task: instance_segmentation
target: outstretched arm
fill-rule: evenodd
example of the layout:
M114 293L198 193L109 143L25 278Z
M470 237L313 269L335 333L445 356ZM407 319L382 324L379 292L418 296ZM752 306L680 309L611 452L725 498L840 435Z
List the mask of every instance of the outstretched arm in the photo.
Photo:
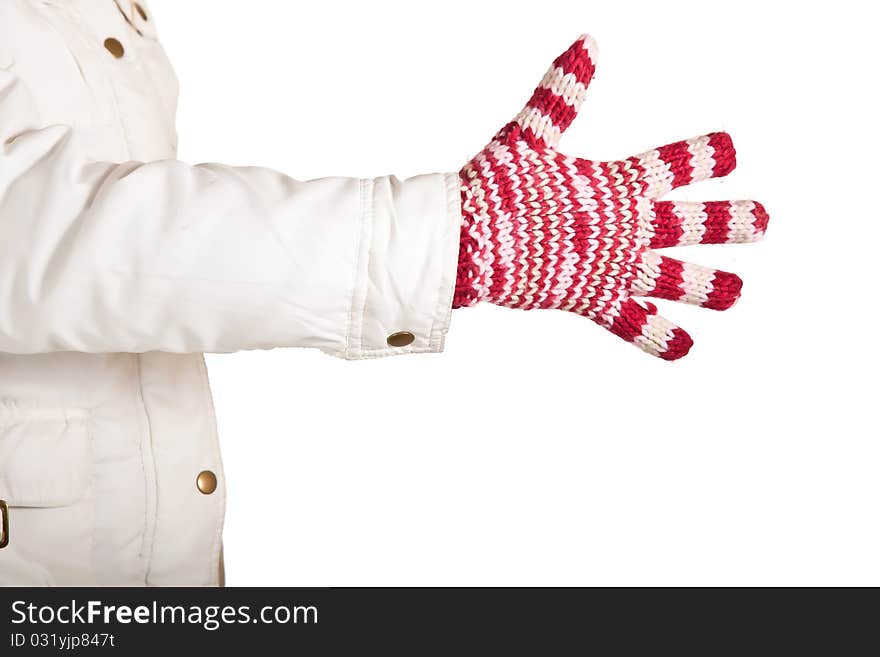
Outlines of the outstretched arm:
M32 353L54 351L107 352L217 352L285 346L314 347L349 358L441 350L449 319L461 218L458 176L437 174L406 180L336 178L299 182L273 170L208 164L193 166L177 161L137 162L93 162L87 158L74 128L63 125L36 126L26 82L9 69L0 68L0 353ZM387 339L402 331L405 339Z

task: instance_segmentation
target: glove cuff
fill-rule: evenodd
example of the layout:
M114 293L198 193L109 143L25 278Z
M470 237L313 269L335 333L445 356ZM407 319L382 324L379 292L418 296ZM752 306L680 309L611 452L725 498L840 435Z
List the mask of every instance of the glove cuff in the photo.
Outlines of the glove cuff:
M452 307L457 308L476 305L487 295L487 279L488 266L483 255L486 250L481 247L480 232L479 228L480 224L472 192L468 185L463 171L460 175L462 219L459 243L459 255L455 288Z

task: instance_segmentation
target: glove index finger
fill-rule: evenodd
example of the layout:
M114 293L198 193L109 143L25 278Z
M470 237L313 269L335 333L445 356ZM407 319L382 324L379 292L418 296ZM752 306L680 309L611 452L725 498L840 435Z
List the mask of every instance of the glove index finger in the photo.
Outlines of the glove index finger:
M736 166L736 152L729 134L718 132L666 145L641 154L628 160L642 171L642 178L647 185L646 196L652 199L658 199L676 188L705 180L727 176Z
M587 89L593 76L598 52L594 39L588 35L582 35L564 52L555 59L524 108L512 122L520 128L524 137L536 148L556 150L562 134L573 121L584 101Z

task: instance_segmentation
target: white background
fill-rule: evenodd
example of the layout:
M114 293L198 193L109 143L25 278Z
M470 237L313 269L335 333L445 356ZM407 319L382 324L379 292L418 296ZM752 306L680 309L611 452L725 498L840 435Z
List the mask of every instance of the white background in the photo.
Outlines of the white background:
M880 452L877 416L877 178L876 25L856 3L810 4L625 2L279 2L275 0L151 0L159 30L182 84L179 126L182 160L270 166L300 178L456 171L521 107L553 58L584 30L599 40L599 68L583 112L561 143L564 153L611 159L720 128L733 133L740 165L731 178L677 191L675 199L755 198L765 203L773 218L764 244L733 247L691 247L674 255L738 272L745 280L743 300L726 314L666 303L662 312L691 332L696 344L687 359L671 364L655 360L577 316L484 307L455 311L445 354L348 363L302 349L209 356L228 481L226 571L231 585L880 585Z

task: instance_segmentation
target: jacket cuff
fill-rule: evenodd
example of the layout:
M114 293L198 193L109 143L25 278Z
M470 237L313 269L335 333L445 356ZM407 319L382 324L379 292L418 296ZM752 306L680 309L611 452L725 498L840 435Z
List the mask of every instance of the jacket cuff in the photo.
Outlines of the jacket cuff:
M346 337L345 358L359 359L401 354L442 351L450 319L457 267L461 218L459 179L457 174L429 174L402 181L389 177L360 181L360 236L357 271Z

